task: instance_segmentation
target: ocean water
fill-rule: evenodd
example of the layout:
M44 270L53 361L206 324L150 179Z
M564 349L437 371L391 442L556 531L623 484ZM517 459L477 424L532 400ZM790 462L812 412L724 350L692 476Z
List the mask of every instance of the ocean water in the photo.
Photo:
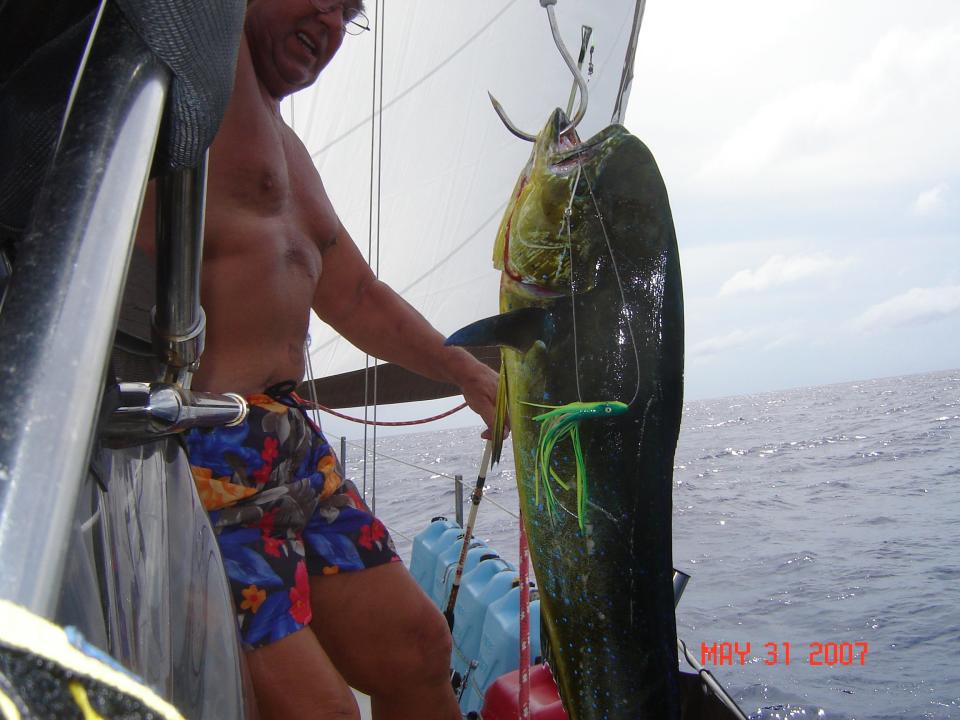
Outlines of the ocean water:
M678 632L697 656L716 643L719 655L705 664L752 718L904 719L960 720L960 451L960 370L685 403L674 475L674 566L693 576L677 610ZM376 484L376 510L392 531L401 554L409 561L411 538L436 515L454 516L453 475L460 473L472 488L483 445L476 428L380 438L375 463L368 442L366 476L368 497ZM511 562L517 560L517 501L511 447L505 449L503 463L489 474L476 533ZM355 441L348 444L346 471L361 486L364 482L363 444Z

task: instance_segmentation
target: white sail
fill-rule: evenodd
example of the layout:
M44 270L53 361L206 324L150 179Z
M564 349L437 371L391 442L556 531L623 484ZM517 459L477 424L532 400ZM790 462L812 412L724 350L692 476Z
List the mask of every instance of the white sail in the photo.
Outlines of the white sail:
M405 0L401 3L367 1L368 15L381 31L346 37L342 49L314 87L284 104L284 113L308 147L345 227L384 279L445 334L497 310L499 273L492 269L491 252L498 223L517 176L530 151L530 145L510 135L493 111L486 91L496 95L513 121L525 131L536 134L555 107L567 107L573 80L553 42L546 12L536 0L502 0L470 3L459 0ZM629 51L642 13L642 0L559 0L555 9L560 31L575 60L581 47L582 25L593 29L583 69L589 84L589 108L578 130L585 139L608 124L615 109ZM313 368L317 377L364 368L364 356L314 317L311 327ZM383 73L374 77L375 58ZM382 88L382 115L377 113Z

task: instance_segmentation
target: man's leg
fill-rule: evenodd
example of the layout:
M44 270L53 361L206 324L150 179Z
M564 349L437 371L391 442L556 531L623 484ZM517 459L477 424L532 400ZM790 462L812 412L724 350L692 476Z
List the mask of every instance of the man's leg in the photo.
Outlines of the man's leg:
M317 638L336 667L351 686L370 695L375 720L460 720L461 714L449 680L451 641L446 621L402 564L397 562L358 571L311 578L312 626Z
M359 711L352 693L309 628L305 627L273 643L247 652L246 659L251 674L260 720L288 720L292 718L309 718L313 720L359 720Z

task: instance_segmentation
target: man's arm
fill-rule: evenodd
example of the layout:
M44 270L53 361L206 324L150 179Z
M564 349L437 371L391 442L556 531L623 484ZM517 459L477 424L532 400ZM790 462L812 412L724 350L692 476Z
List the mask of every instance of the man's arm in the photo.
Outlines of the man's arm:
M355 346L374 356L435 380L452 383L460 387L469 406L482 417L488 428L493 426L498 375L463 349L443 346L444 337L418 312L386 284L376 278L347 232L342 227L336 243L324 252L322 274L314 299L313 307L321 318Z

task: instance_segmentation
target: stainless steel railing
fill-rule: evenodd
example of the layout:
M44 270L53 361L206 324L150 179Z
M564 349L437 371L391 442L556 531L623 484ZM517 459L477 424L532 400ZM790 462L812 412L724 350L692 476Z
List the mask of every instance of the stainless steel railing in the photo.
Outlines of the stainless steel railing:
M204 318L199 299L206 164L163 177L158 195L158 303L154 315L154 345L167 368L162 384L121 383L118 408L102 423L99 418L110 353L125 279L169 89L170 73L130 28L113 2L103 3L74 88L50 171L37 199L0 315L0 578L0 596L44 616L54 614L74 510L99 424L109 437L124 436L128 442L151 439L188 428L240 422L247 408L240 396L190 393L190 378L203 349Z
M154 349L166 368L163 380L189 390L192 373L196 368L203 350L205 319L199 297L206 186L206 155L199 167L170 173L158 179L158 202L156 242L157 246L157 304L154 309L152 330Z
M206 168L178 171L158 184L158 260L161 290L155 312L155 346L167 369L161 382L107 384L108 363L137 225L170 92L171 73L132 29L113 0L104 0L84 55L49 172L35 202L0 309L0 596L48 618L87 621L104 648L197 718L249 716L242 664L226 579L208 519L199 500L182 450L173 442L144 442L190 427L224 424L242 419L246 406L241 397L191 392L189 379L203 348L204 319L198 302ZM97 447L96 464L89 464L98 436L136 447L116 451ZM89 572L64 573L70 550L87 563Z
M109 5L101 13L79 76L47 181L36 202L0 318L0 548L0 595L46 617L54 611L77 496L89 459L123 285L145 187L148 180L170 75L135 35L123 27L119 12Z

